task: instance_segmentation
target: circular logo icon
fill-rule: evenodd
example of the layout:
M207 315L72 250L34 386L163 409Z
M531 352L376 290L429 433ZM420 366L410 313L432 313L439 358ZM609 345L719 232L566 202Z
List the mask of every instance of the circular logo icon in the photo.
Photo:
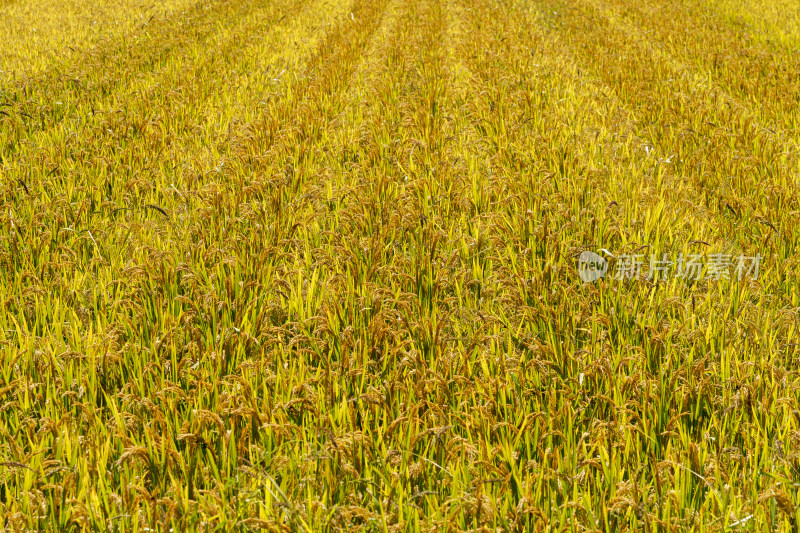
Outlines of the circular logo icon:
M587 250L582 252L579 257L578 268L579 277L585 282L593 282L603 277L607 271L608 268L608 264L605 258L593 252Z

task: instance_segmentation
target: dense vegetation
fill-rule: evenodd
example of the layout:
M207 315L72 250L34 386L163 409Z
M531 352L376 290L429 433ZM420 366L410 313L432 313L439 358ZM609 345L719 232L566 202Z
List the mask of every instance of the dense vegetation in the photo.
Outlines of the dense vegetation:
M87 0L0 0L0 527L10 530L212 531L269 530L796 530L800 516L800 409L799 338L800 4L786 0L294 0L126 1L100 7ZM650 259L695 256L706 266L695 276L647 276ZM609 259L609 274L592 284L580 281L577 257L588 249ZM734 275L738 256L761 257L760 271ZM641 255L643 269L618 276L621 260ZM711 263L730 256L730 275L713 274Z

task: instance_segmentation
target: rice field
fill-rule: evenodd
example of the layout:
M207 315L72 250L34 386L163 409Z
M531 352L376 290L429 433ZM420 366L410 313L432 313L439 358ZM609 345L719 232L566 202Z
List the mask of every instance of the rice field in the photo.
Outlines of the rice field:
M800 4L786 0L180 0L116 2L0 0L0 529L7 531L798 531L800 510L800 213Z

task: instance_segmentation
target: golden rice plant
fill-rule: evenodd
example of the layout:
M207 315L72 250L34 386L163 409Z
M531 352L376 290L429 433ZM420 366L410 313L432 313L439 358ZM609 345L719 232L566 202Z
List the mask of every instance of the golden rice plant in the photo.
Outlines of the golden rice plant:
M80 0L51 3L0 0L0 101L0 518L3 530L148 531L430 531L797 530L800 499L800 377L798 373L798 151L798 10L788 2L580 0L281 0L93 4ZM651 260L700 257L696 276L647 275ZM587 251L603 255L608 269L604 278L583 282L579 258ZM760 257L760 270L739 278L734 269L736 257Z

